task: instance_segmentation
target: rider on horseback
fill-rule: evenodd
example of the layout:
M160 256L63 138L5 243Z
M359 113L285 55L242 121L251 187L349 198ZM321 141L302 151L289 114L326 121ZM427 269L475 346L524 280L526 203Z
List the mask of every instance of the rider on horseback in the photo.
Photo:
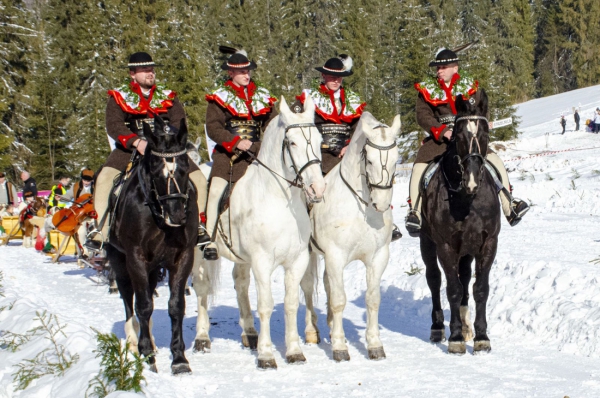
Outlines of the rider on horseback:
M217 247L215 243L220 201L228 185L237 182L243 175L253 159L245 152L251 152L257 157L260 147L260 136L270 121L277 115L277 111L273 106L276 99L272 97L269 91L252 80L250 71L256 69L256 63L248 59L245 51L234 49L230 47L220 46L219 51L232 55L220 67L228 72L229 78L210 94L205 96L208 103L206 118L206 130L209 137L217 144L212 155L213 163L210 178L210 189L206 208L207 230L212 242L204 248L204 259L215 260L219 258Z
M291 108L296 113L303 112L303 104L309 94L312 98L315 105L315 124L322 135L323 139L321 147L322 163L322 169L324 176L340 162L346 151L363 111L367 104L361 100L357 93L342 87L343 78L353 74L352 68L353 64L352 58L345 54L341 54L337 57L328 59L323 67L315 67L317 71L321 72L322 80L318 86L303 91ZM392 233L392 242L403 237L396 226Z
M421 208L420 187L423 176L430 162L436 160L445 153L447 146L447 141L451 139L456 111L454 103L457 96L462 94L464 99L471 98L478 103L478 82L463 72L459 75L458 56L453 50L443 49L438 52L434 61L430 62L429 67L437 67L437 79L430 77L426 81L414 84L419 93L416 106L417 121L421 127L431 134L424 142L419 150L413 167L409 190L410 197L409 201L410 207L406 220L406 228L411 236L419 236L421 225ZM500 157L489 149L486 158L487 162L493 166L500 176L503 187L499 194L503 211L510 225L515 226L529 209L526 202L513 198L510 191L511 187L506 170Z
M166 120L172 129L179 129L182 121L185 117L185 112L181 103L174 92L155 82L155 74L154 67L159 65L155 64L150 55L144 52L137 52L130 56L128 64L130 81L117 89L108 91L109 96L106 109L106 130L109 137L115 143L114 148L96 179L96 187L94 195L94 203L100 224L97 232L83 244L91 250L98 251L108 239L109 225L109 205L114 180L127 169L134 150L143 156L147 145L143 133L143 124L147 123L154 129L154 117L160 117ZM206 202L207 183L204 176L195 163L191 162L189 178L194 184L198 192L198 208L203 209ZM199 228L198 244L202 244L208 240L203 228Z

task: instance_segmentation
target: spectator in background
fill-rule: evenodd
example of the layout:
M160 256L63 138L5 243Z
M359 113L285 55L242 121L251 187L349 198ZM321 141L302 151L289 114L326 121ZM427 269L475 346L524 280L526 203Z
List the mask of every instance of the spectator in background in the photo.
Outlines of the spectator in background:
M64 208L68 202L68 198L65 197L67 193L71 180L68 176L63 176L60 177L58 184L52 187L48 202L48 209L53 207Z
M24 170L21 174L21 178L24 183L23 191L23 197L25 197L25 193L29 192L33 194L34 197L37 197L38 192L36 183L35 179L31 176L29 172L25 171Z
M564 115L561 115L560 123L562 127L562 133L560 134L564 134L565 132L566 123L566 119L565 119Z
M15 187L12 183L7 180L4 172L0 172L0 207L6 207L9 205L14 205L18 202L17 192Z
M93 183L95 175L94 171L88 168L86 168L81 171L80 180L74 184L64 197L68 200L77 200L81 196L85 194L93 194L94 190Z
M596 109L593 120L594 125L593 130L594 134L595 132L597 135L600 130L600 108L596 108Z
M576 126L575 131L579 131L580 115L578 114L578 110L575 110L574 115L574 119Z

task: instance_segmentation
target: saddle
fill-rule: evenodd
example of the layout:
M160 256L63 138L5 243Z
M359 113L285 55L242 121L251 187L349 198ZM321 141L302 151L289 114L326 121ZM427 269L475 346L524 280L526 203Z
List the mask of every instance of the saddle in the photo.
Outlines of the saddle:
M429 163L422 177L420 184L420 188L421 194L424 194L429 184L435 173L438 169L443 159L443 155L439 160ZM490 163L486 160L484 165L489 172L493 179L497 189L497 193L506 188L502 184L499 171Z

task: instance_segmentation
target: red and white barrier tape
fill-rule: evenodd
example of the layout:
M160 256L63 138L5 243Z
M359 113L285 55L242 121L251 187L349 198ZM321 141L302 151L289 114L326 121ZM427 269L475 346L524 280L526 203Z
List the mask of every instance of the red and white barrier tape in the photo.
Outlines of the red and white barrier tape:
M596 149L600 148L600 147L590 147L586 148L574 148L563 150L544 152L534 155L527 156L523 157L519 157L506 160L504 160L504 162L508 162L527 159L551 155L564 152L577 151L585 150Z

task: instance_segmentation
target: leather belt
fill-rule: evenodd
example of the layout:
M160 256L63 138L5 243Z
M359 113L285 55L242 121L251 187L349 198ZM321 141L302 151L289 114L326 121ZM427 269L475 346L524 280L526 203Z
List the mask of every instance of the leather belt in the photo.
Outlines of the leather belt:
M247 139L253 142L260 142L260 134L261 130L260 125L257 121L253 120L230 120L226 126L227 130L233 134L240 137L242 139Z

